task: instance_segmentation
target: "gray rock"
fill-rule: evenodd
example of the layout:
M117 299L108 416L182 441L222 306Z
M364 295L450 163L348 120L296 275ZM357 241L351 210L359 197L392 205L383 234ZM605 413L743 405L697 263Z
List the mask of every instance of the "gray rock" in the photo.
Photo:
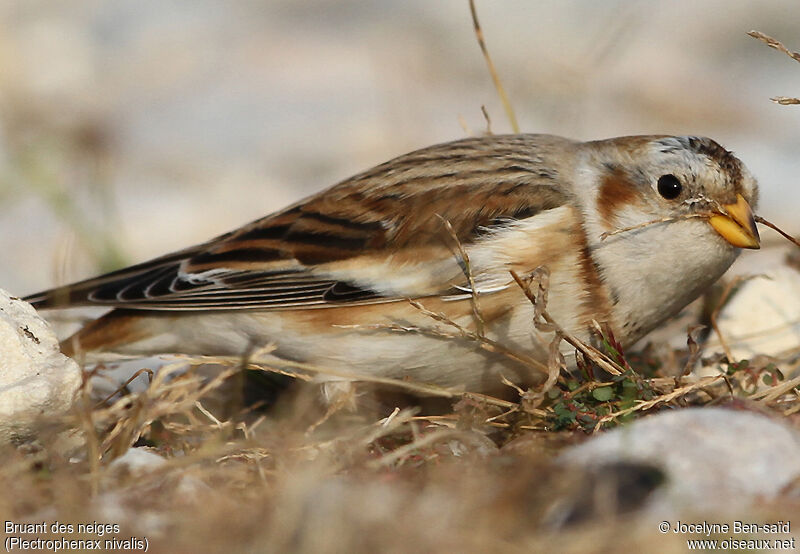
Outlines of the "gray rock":
M581 471L603 474L605 468L618 468L628 464L653 467L663 472L665 479L652 493L644 508L660 518L688 512L730 513L748 509L760 501L774 498L800 475L800 432L777 420L758 413L720 408L688 408L657 414L596 437L565 451L559 458L560 462L576 466ZM618 491L623 498L625 491Z

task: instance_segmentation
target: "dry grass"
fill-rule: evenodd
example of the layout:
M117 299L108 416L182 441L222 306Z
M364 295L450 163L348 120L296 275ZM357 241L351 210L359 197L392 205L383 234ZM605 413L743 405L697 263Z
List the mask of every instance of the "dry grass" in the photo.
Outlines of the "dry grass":
M768 46L785 54L796 61L800 62L800 53L791 51L779 41L761 32L753 30L753 31L748 32L748 35L761 41L768 45ZM794 97L777 96L770 99L777 104L786 105L796 105L800 104L800 98Z
M506 93L490 55L487 47L477 13L474 0L470 0L469 3L474 32L489 72L499 96L511 128L514 133L519 133L520 129L513 106ZM491 135L491 122L488 113L482 105L482 111L487 122L487 130Z
M553 464L554 455L592 433L658 410L695 405L734 403L739 408L775 413L793 423L800 408L800 376L785 381L777 367L793 372L800 363L800 348L766 364L732 363L719 356L720 376L699 379L683 375L686 361L702 354L693 337L670 361L643 354L627 357L611 335L598 328L599 349L578 344L584 381L560 371L539 390L521 390L517 402L408 382L360 376L356 411L323 409L314 377L328 372L323 368L277 360L266 349L245 360L218 358L179 358L153 374L147 390L94 403L88 380L82 400L66 419L44 422L36 442L0 451L3 514L11 521L112 522L121 525L121 536L146 537L155 551L396 552L420 549L431 551L542 550L585 552L684 548L678 537L666 537L637 522L634 506L606 498L609 477L581 473ZM267 409L242 401L241 392L259 375L297 378L296 384ZM538 323L558 332L557 323L546 319L546 291L537 280L518 279L537 305ZM121 466L114 462L135 446L159 454L164 462L142 468ZM430 313L431 329L397 329L401 332L437 332L463 338L463 331L439 314ZM399 391L445 400L444 407L421 408L386 393ZM601 373L602 362L617 368L618 376Z

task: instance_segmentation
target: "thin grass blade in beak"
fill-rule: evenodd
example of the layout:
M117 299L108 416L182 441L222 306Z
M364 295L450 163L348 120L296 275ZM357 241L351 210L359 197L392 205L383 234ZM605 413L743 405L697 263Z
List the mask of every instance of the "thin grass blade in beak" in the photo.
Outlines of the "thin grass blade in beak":
M741 248L760 249L760 239L752 211L746 200L739 193L736 204L722 205L727 214L716 214L709 218L709 223L724 239L734 246Z

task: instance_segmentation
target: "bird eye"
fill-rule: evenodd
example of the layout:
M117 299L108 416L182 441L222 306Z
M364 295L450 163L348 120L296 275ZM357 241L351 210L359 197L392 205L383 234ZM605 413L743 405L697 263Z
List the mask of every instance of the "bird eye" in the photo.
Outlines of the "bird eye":
M678 179L678 178L671 174L667 174L659 177L657 184L657 190L662 197L668 200L672 200L678 197L682 191L682 185Z

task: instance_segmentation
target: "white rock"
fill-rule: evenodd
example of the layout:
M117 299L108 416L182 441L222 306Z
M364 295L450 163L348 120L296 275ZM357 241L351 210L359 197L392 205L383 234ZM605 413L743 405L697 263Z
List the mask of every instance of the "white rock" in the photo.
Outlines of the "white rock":
M30 304L11 296L0 288L0 440L5 441L14 437L30 433L35 420L41 416L62 413L70 408L81 383L81 371L77 363L60 352L57 340L48 323L41 318Z
M737 360L750 359L759 354L777 356L790 350L800 347L800 272L793 268L785 266L769 270L764 277L756 277L746 282L721 312L718 322L722 335L729 344L733 355ZM720 350L718 341L714 336L707 346L712 349Z
M168 461L160 455L146 447L134 447L126 451L123 455L111 462L109 467L111 471L110 475L111 479L117 479L122 472L128 473L135 478L140 477L165 467ZM195 496L201 492L210 492L211 488L198 478L190 474L173 472L171 476L165 473L163 479L157 482L160 489L166 486L174 486L175 494L182 498L189 498ZM170 477L177 478L177 482L173 479L170 485ZM107 508L113 506L108 504Z
M161 456L155 452L143 447L128 449L123 455L111 462L110 467L117 470L123 469L135 475L140 475L161 467L166 464L166 460Z

